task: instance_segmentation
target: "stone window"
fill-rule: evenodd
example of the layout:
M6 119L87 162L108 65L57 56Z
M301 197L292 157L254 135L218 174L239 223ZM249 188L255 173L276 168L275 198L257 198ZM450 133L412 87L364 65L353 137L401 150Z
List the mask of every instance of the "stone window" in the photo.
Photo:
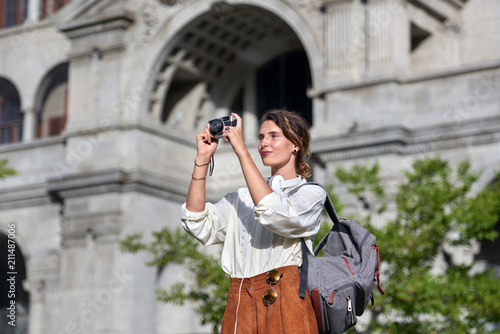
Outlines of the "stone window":
M65 128L67 115L68 101L68 63L57 66L48 73L44 79L39 93L40 97L40 104L36 107L39 112L38 117L37 138L45 138L60 135Z
M27 16L28 0L0 0L0 29L2 28L14 26L19 25L23 23Z
M39 118L37 132L37 138L43 138L60 135L65 128L67 111L67 102L68 88L66 83L63 83L53 89L49 94L45 102Z
M20 99L16 89L9 81L0 78L0 144L22 141L23 115L20 109Z

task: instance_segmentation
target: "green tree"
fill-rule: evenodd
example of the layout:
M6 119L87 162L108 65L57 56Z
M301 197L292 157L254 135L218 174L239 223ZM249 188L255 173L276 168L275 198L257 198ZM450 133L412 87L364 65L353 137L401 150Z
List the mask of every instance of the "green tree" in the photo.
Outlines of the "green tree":
M393 197L388 198L379 175L380 169L377 163L372 166L356 165L349 169L338 168L335 175L338 181L346 186L349 192L364 204L364 212L348 218L354 218L376 235L383 262L382 271L383 286L386 292L384 297L376 296L376 303L367 332L406 333L486 333L486 324L500 322L500 281L492 272L472 273L469 265L451 264L437 275L432 269L435 260L443 251L443 245L464 246L475 240L492 240L498 237L494 227L500 216L500 186L493 185L476 194L471 194L471 187L480 175L471 171L469 163L461 163L454 172L448 163L438 158L428 158L414 161L411 169L403 172L404 178ZM158 291L159 300L181 305L188 300L195 301L203 324L211 324L216 333L225 308L229 279L221 269L219 259L207 253L199 243L181 229L174 231L165 229L153 234L155 240L149 244L142 243L140 235L130 236L122 242L122 249L131 252L146 251L153 255L153 260L147 265L164 266L174 262L185 265L194 275L193 285L178 283L167 291ZM376 225L372 220L385 212L390 203L395 207L395 218ZM328 190L339 216L344 208L331 185ZM329 221L322 226L316 242L332 227Z
M4 159L2 160L0 160L0 179L2 179L6 177L15 175L17 174L15 170L7 166L8 161Z
M377 165L370 167L358 165L348 171L340 169L335 173L353 195L374 198L381 203L367 212L365 226L376 236L383 262L382 278L386 294L383 298L379 298L369 326L370 331L380 331L392 333L489 333L487 323L498 323L500 319L500 280L490 271L479 273L471 271L471 265L451 263L437 274L432 270L435 259L443 253L443 245L467 246L474 240L493 240L499 236L494 227L500 220L500 186L490 185L477 194L471 194L471 187L480 175L472 172L468 162L461 162L454 172L448 163L439 158L428 158L414 161L412 169L403 172L405 179L399 186L394 198L395 218L385 222L382 227L370 221L374 211L383 212L385 194L381 191Z

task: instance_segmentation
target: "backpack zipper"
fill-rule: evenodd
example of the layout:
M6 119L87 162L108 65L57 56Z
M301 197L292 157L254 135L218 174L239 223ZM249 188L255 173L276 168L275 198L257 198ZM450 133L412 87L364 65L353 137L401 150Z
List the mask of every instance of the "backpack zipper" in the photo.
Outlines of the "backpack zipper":
M351 298L349 296L345 297L347 298L347 309L351 316L351 324L354 324L354 317L353 313L352 306Z
M331 304L333 304L335 296L337 292L342 290L348 287L353 287L354 289L354 283L348 283L339 287L332 292L329 298L328 302Z
M356 275L355 274L349 262L346 257L342 256L341 258L344 260L348 267L352 275Z

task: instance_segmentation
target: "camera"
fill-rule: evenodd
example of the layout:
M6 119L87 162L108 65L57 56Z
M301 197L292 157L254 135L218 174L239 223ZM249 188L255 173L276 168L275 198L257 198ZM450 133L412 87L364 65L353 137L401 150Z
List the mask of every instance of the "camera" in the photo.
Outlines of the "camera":
M235 117L231 115L232 116L224 116L219 118L213 119L208 122L211 134L213 134L216 139L218 139L222 137L222 135L223 131L226 126L231 126L233 127L237 125L237 121Z

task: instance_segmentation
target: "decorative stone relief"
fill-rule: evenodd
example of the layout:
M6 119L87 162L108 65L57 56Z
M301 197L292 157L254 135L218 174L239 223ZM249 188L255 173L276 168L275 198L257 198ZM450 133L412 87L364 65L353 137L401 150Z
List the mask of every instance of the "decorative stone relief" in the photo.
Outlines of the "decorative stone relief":
M460 24L451 20L444 23L444 28L445 32L444 37L444 43L442 43L446 57L445 61L446 61L445 65L449 67L456 66L460 64L459 51L461 34L463 33L462 28Z
M144 25L142 29L141 34L135 46L136 49L140 49L141 47L149 42L156 31L158 26L159 21L158 14L158 7L155 3L145 0L141 5L139 9L138 14L140 18Z
M223 1L217 1L212 3L212 8L215 12L216 13L218 18L222 21L233 11L234 11L234 6L231 5Z

